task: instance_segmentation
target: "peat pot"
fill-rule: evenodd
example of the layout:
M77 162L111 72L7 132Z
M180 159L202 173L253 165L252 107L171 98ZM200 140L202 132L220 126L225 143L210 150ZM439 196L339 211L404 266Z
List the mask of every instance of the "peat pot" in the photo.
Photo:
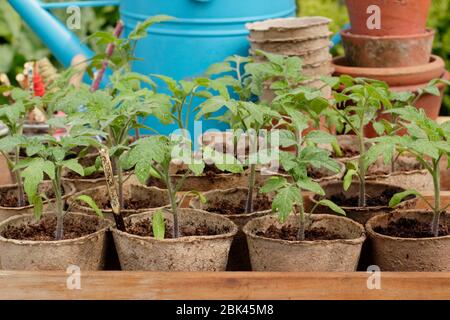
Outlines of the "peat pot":
M167 190L160 189L155 187L148 187L141 185L128 183L124 185L124 200L125 208L121 212L123 216L127 216L148 211L154 209L158 209L169 206L170 202ZM78 196L86 195L91 197L102 211L107 219L113 220L113 212L110 206L110 200L106 185L102 186L77 193L73 197L69 198L68 203L74 211L95 215L95 211L93 209L83 202L73 200Z
M310 195L309 198L311 202L315 204L322 198L331 200L341 207L346 213L347 217L360 223L364 224L371 218L378 215L394 211L388 204L391 198L394 194L406 191L406 189L400 187L387 184L372 182L366 182L366 191L367 199L381 200L381 204L371 205L369 201L366 207L351 206L347 204L339 204L343 200L354 199L357 201L359 190L359 182L354 181L348 190L344 191L342 182L330 182L321 185L325 192L324 198L318 195ZM417 197L410 196L412 197L400 203L396 209L409 209L414 208L417 202ZM328 207L319 205L315 212L334 214Z
M370 219L366 225L366 229L371 242L373 263L379 266L382 271L410 272L425 272L450 271L450 236L419 238L407 238L385 235L377 232L377 228L385 228L389 223L398 221L404 218L418 221L431 225L432 217L432 213L428 211L406 210L376 216ZM450 214L441 214L441 225L448 225L450 222Z
M200 227L205 227L214 231L217 235L199 236L190 236L171 239L158 240L149 236L139 236L113 229L113 235L122 270L142 271L225 271L229 252L232 241L238 230L237 226L227 218L200 210L186 209L179 209L180 229L186 228L193 229ZM125 219L127 228L145 220L151 220L155 211L131 216ZM169 212L164 210L163 215L169 228L173 227L173 215Z
M233 211L233 207L237 207L244 211L248 192L248 188L234 188L226 190L213 190L202 194L206 198L206 203L202 203L198 197L192 199L190 202L190 208L198 209L213 213L220 214L226 217L232 221L238 226L239 230L233 241L229 256L227 270L232 271L250 271L251 267L246 238L242 230L245 225L252 219L270 214L272 212L271 207L271 202L268 198L261 195L254 194L255 202L258 198L267 199L260 207L257 203L256 212L249 213ZM231 211L225 214L219 211L219 209Z
M309 229L322 228L338 236L341 239L331 240L301 241L291 241L262 237L257 234L265 231L272 226L279 228L283 226L279 222L278 217L273 215L255 219L249 222L244 228L248 243L252 267L254 271L302 272L352 272L356 271L361 251L362 245L366 238L363 226L347 218L329 215L312 215ZM284 225L298 227L298 217L291 215Z
M3 206L0 203L0 222L5 220L16 215L24 214L33 213L34 209L34 205L28 205L23 207L19 207ZM43 206L43 211L47 211L49 209L49 205L55 201L53 198L52 183L49 181L45 181L40 184L39 188L39 192L44 193L49 197L50 201L44 201ZM15 197L17 193L18 188L16 184L8 185L0 186L0 196L3 200L9 197ZM63 199L65 201L75 193L75 188L73 184L67 182L63 182L62 184L64 192Z
M102 270L105 262L106 246L106 231L111 225L110 221L95 216L91 216L79 213L70 213L65 216L64 223L79 224L82 228L92 230L92 233L78 238L58 241L42 241L20 240L8 239L4 237L4 231L13 226L17 227L25 225L32 225L37 223L33 215L19 215L8 219L0 223L0 269L5 270L65 270L72 265L79 267L82 272L89 271ZM43 215L43 219L54 217L54 214L47 213Z

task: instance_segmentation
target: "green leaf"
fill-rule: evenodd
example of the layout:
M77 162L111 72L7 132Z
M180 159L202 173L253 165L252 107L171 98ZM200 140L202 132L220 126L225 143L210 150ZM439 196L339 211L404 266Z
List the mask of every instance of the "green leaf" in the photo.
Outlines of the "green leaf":
M353 169L349 169L351 170L348 170L344 177L343 182L343 187L346 192L350 187L352 183L353 179L353 176L357 175L357 171Z
M84 176L84 168L79 163L77 159L71 159L62 162L62 166L76 173L81 176Z
M346 212L341 208L333 202L329 200L323 199L325 200L320 200L318 203L323 206L325 206L329 208L333 211L337 213L345 216L346 214Z
M103 217L104 216L103 213L97 205L95 201L94 201L92 197L85 195L81 195L75 198L76 201L80 201L85 203L91 207L91 208L99 217Z
M233 69L230 64L231 63L225 62L219 62L221 63L217 63L213 64L207 69L206 74L208 76L226 73L233 71Z
M278 190L287 184L287 180L283 177L271 177L266 181L264 185L260 190L261 193L270 193L274 192Z
M325 195L325 193L321 186L316 182L315 182L309 178L306 177L297 181L297 185L301 188L305 190L307 190L319 195Z
M36 220L40 220L43 210L43 201L41 196L34 196L31 202L34 206L34 215L36 219Z
M314 143L319 144L331 144L337 142L337 140L336 136L335 136L323 131L316 130L309 132L305 138L305 139Z
M200 163L192 163L188 165L189 170L196 176L200 176L203 172L205 167L205 163L202 161L198 162Z
M280 222L284 223L289 215L292 213L294 205L302 202L301 193L299 189L295 186L291 185L290 186L283 188L278 192L274 198L272 205L273 211L278 213Z
M165 222L162 210L160 209L155 212L152 217L152 229L154 237L158 240L163 240L165 237Z
M410 196L413 195L418 196L422 196L420 195L422 194L415 190L406 190L406 191L399 193L395 194L391 199L389 203L389 205L392 209L393 208L400 204L405 198Z

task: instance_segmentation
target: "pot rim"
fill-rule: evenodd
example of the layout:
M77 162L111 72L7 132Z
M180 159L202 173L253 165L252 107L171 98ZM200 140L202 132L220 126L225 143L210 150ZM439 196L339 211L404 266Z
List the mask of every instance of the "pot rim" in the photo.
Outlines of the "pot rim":
M391 216L402 213L404 214L413 213L417 213L423 215L428 215L432 214L432 210L422 210L412 209L410 210L398 210L388 213L381 214L373 217L368 220L365 225L366 231L368 235L372 238L381 238L386 240L406 242L428 241L450 239L450 234L446 236L433 237L419 238L409 238L395 237L382 234L375 231L371 225L376 224L377 220L378 220L387 216Z
M262 240L280 244L299 245L307 245L312 246L324 244L329 244L340 243L358 245L363 243L366 239L366 234L364 226L353 220L342 216L338 216L326 214L313 214L310 218L314 220L333 219L338 219L345 220L349 224L351 224L358 228L361 232L360 236L356 238L350 239L321 240L303 241L292 241L280 239L275 239L259 236L250 231L250 227L257 221L269 219L277 219L277 215L269 215L257 218L250 221L244 226L243 231L245 235L254 239Z
M377 206L357 207L353 207L339 206L345 211L357 211L362 212L387 210L392 211L396 209L391 208L387 205L383 206ZM372 185L380 187L388 188L399 188L405 191L407 189L391 184L383 183L372 181L367 181L365 186ZM324 189L329 186L338 184L342 185L344 183L341 181L329 181L331 182L326 182L320 185ZM315 205L319 202L315 199L320 195L314 194L310 194L308 197L310 201L312 201ZM415 202L419 199L415 195L414 198L407 200L403 201L398 205L405 204ZM352 185L360 182L355 181Z
M341 31L340 33L343 38L352 39L357 39L372 40L381 41L404 40L423 38L434 37L436 33L434 29L428 27L425 32L421 33L406 35L393 35L379 36L375 36L359 34L355 34L351 32L351 28L349 28Z
M256 217L262 215L266 215L272 213L272 209L252 212L253 213L233 214L220 214L213 212L208 211L205 209L200 209L193 207L194 203L199 202L199 199L197 195L196 197L192 198L189 203L189 208L193 209L194 210L199 210L229 218L230 219L247 218L251 218ZM220 190L221 189L212 190L202 193L206 198L209 194L218 193L231 193L239 191L248 191L248 188L242 187L235 187L237 188L232 188Z
M245 26L249 31L254 32L266 32L272 30L281 31L281 30L304 29L308 29L312 27L320 26L324 25L328 25L333 21L325 17L317 16L312 16L310 17L294 17L282 18L268 19L263 21L248 23ZM289 25L276 25L277 22L290 22L292 21L296 23ZM309 20L310 24L305 25L301 23Z
M217 235L199 236L192 236L176 238L167 238L160 240L153 237L145 237L136 235L118 230L114 224L111 228L112 232L125 237L137 240L156 243L165 243L169 244L174 243L190 243L197 242L203 240L218 240L222 239L233 238L237 234L238 230L237 225L227 218L222 215L212 213L202 210L198 209L184 208L179 208L181 214L185 210L193 211L194 212L217 217L225 223L229 224L230 231L226 233ZM150 215L155 214L157 210L143 212L123 219L127 222L133 218L134 219ZM165 209L166 213L169 210Z
M393 91L397 92L406 91L411 91L415 92L420 88L425 87L428 85L428 81L424 83L416 84L412 85L400 86L391 87L390 90ZM445 80L450 80L450 72L444 68L443 74L439 78ZM440 89L438 90L444 90L447 86L447 84L441 82L435 85Z
M56 247L69 244L74 244L82 242L88 241L100 234L106 232L113 224L113 222L103 218L95 216L89 215L79 212L69 212L65 215L73 215L78 216L87 217L91 219L96 218L102 221L106 226L100 229L93 233L77 238L64 240L54 241L38 241L26 240L8 239L4 237L0 234L0 242L13 244L17 245L36 246L40 246L44 245ZM17 215L9 218L0 223L0 227L8 224L13 221L22 220L26 218L33 217L33 214L23 214L21 215ZM56 215L52 212L46 212L42 215Z
M445 68L445 64L444 60L440 57L436 55L431 55L430 63L422 65L416 66L405 67L377 68L369 68L348 66L346 63L346 56L338 56L332 59L332 63L336 70L339 70L338 74L359 74L363 76L369 73L375 76L382 76L384 77L388 75L398 77L413 75L429 72L433 70L442 68L443 71Z
M107 189L107 185L103 186L99 186L95 187L82 191L77 192L70 196L67 200L70 205L76 204L75 198L80 195L84 195L89 192L92 192L99 189ZM126 214L126 213L130 214L148 212L146 211L153 210L163 209L170 206L170 203L164 206L152 208L132 209L125 209L121 212ZM164 192L166 190L153 186L148 186L136 183L130 183L125 185L127 185L131 187L134 186L143 188L153 190ZM94 211L88 206L78 204L76 205L84 210ZM101 209L102 212L108 214L113 214L113 209Z
M74 184L70 181L62 181L63 185L64 187L64 185L70 188L69 192L62 197L62 200L67 200L76 194L76 189ZM17 211L22 211L28 209L34 208L34 205L27 205L29 206L17 207L6 207L0 206L0 210ZM7 188L17 188L17 184L7 184L9 185L4 185L0 186L0 189ZM55 202L55 199L43 200L43 205ZM46 180L41 183L52 183L48 180Z

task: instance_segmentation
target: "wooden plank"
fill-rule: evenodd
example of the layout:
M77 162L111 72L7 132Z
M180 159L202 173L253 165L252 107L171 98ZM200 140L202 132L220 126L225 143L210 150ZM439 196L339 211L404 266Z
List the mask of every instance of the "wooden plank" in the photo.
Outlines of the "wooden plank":
M67 275L62 272L0 272L0 299L24 299L28 300L39 299L92 299L96 300L113 299L215 299L219 300L230 299L269 299L273 300L290 299L324 299L328 300L343 299L369 300L388 299L450 299L450 273L381 273L381 290L368 289L369 274L365 273L229 273L162 273L140 272L92 272L81 275L81 290L70 290L66 288Z

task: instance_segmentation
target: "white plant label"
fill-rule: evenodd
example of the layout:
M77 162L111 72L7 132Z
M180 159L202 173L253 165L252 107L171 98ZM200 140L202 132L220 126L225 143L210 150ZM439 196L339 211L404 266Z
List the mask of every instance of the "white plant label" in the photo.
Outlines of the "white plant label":
M372 5L367 8L367 14L370 14L366 24L368 29L371 30L380 30L381 28L381 8L376 5Z
M81 11L80 7L76 6L71 6L67 8L66 12L68 16L66 23L67 27L72 30L80 30L81 28Z
M367 288L370 290L380 290L381 288L381 271L379 267L380 266L372 265L367 268L367 273L371 275L367 278Z
M70 265L66 270L66 273L69 274L69 275L66 281L67 289L70 290L81 290L81 270L79 266L74 265Z

